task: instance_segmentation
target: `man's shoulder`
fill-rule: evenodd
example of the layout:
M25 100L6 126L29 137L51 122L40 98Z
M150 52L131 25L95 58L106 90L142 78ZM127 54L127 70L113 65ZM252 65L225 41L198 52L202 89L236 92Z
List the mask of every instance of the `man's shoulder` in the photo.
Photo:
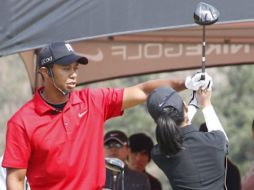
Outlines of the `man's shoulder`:
M225 136L223 132L219 130L213 130L215 131L205 132L199 132L199 136L197 136L197 140L195 144L194 145L192 144L191 146L204 146L218 149L223 150L226 154L228 147L228 141L227 141Z
M201 134L210 140L221 141L225 141L226 139L226 138L223 132L219 130L216 130L212 131L203 133L205 132L201 132Z
M91 96L100 96L100 94L110 93L118 89L114 88L97 88L86 87L76 90L72 91L72 93L77 95L80 96L84 95Z
M73 91L73 95L74 94L80 98L82 100L89 100L96 99L98 102L98 99L102 99L103 100L107 99L112 100L118 99L122 99L123 94L124 90L123 88L85 88L81 89ZM117 97L119 98L116 98Z
M27 117L31 112L34 112L34 108L35 106L33 100L34 99L31 99L23 105L13 114L9 120L16 120L21 117L23 116Z
M124 88L115 88L107 87L99 88L87 87L83 87L85 88L81 88L77 90L72 91L75 93L83 93L83 92L87 93L91 92L94 93L92 92L97 92L101 91L99 92L114 91L124 91Z

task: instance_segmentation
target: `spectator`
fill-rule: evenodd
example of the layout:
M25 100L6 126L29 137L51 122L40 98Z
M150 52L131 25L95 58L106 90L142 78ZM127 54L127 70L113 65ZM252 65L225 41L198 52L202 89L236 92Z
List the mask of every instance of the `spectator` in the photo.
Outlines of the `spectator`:
M254 162L248 171L245 175L242 180L242 190L253 190L254 188ZM252 137L254 141L254 119L252 122Z
M104 138L105 156L106 157L117 158L121 160L125 163L126 163L127 158L129 155L129 144L127 136L122 131L116 130L112 130L105 134ZM125 164L124 171L124 189L127 190L149 190L151 189L149 181L147 176L141 172L139 172L129 169L129 168L127 164ZM113 174L108 169L106 172L106 183L105 187L109 188L113 182ZM116 190L120 190L122 189L121 184L121 176L118 176L117 183L116 187L117 186Z
M129 137L130 149L130 155L128 160L128 164L130 168L136 171L143 172L149 177L150 184L152 190L162 190L162 188L161 184L158 179L153 176L146 171L146 167L150 161L151 159L151 151L153 147L153 142L151 138L145 134L143 133L138 133L134 134Z

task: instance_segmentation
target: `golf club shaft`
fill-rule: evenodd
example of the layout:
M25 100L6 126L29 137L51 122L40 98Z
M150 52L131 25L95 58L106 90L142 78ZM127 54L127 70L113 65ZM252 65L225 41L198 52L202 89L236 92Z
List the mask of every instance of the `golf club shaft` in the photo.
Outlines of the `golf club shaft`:
M202 39L203 37L202 44L202 73L205 73L205 68L206 58L206 54L205 56L206 52L206 41L205 37L206 39L205 29L205 25L203 25L203 32ZM201 78L201 80L205 80L205 75L202 75Z
M216 8L206 3L202 2L198 3L194 12L194 19L195 23L199 24L199 25L203 26L203 31L202 50L202 71L201 80L205 80L205 73L206 55L206 33L205 25L209 25L214 24L218 20L220 12L219 14L219 12Z

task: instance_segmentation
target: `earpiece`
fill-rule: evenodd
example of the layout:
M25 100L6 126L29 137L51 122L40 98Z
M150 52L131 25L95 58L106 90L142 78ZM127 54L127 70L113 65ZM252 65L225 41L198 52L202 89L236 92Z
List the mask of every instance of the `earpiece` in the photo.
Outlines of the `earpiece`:
M53 76L53 74L50 67L46 68L48 69L48 76L52 78Z
M69 92L64 90L63 90L57 86L55 82L54 75L50 67L47 67L48 71L48 73L47 71L48 75L51 79L52 80L48 80L54 85L54 87L58 90L65 96L69 94Z

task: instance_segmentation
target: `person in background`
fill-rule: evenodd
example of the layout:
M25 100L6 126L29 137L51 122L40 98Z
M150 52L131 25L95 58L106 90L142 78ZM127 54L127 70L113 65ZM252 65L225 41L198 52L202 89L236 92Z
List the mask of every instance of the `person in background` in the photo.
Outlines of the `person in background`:
M225 158L226 176L226 185L225 190L241 190L241 177L239 169L236 164L235 165L231 159L227 156ZM207 123L202 123L199 128L199 131L204 132L208 132L208 130L206 124Z
M242 190L253 190L254 188L254 162L252 165L245 175L242 180ZM254 120L253 118L251 130L252 132L252 138L254 141Z
M130 152L128 139L125 133L121 131L117 130L113 130L108 132L107 132L104 137L105 157L108 158L117 158L124 162L125 163L124 170L124 189L127 190L149 190L151 189L148 177L144 174L145 173L135 171L130 169L126 163L128 157ZM106 172L106 183L105 187L109 188L113 182L112 183L114 175L108 169ZM121 179L122 181L122 176L118 176L116 188L116 190L121 190L122 188Z
M211 103L211 89L201 90L197 90L194 94L195 106L201 108L209 131L208 133L199 132L191 123L192 118L189 113L190 109L180 96L174 89L167 87L160 87L151 92L148 98L147 103L148 112L154 120L156 125L156 139L158 143L152 150L152 159L165 174L169 180L170 183L173 190L191 189L192 190L223 190L225 181L225 171L224 162L227 152L228 138L219 120Z
M143 133L137 133L130 136L129 135L129 139L130 155L128 161L128 166L132 169L136 171L143 172L149 177L150 184L151 186L151 190L162 190L162 187L160 181L146 171L146 167L150 161L151 159L151 151L154 145L152 140L150 137Z

